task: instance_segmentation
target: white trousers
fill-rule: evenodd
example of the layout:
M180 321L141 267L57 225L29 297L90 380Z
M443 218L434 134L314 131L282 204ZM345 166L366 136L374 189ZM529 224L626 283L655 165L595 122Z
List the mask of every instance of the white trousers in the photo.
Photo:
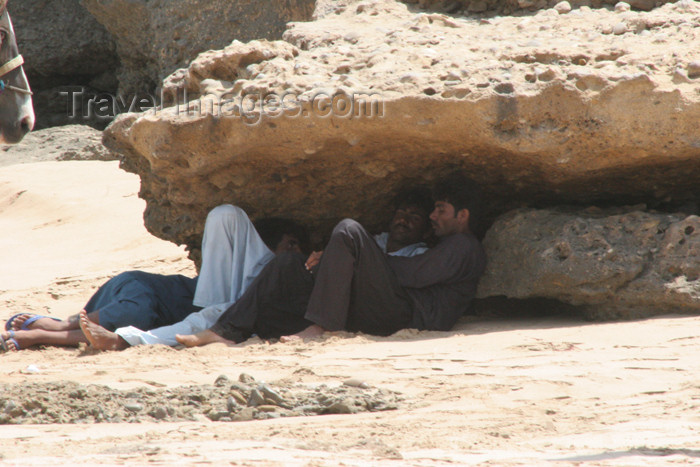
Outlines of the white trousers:
M187 316L183 321L148 331L143 331L132 326L117 329L115 333L132 345L162 344L172 346L179 345L175 338L175 334L193 334L208 329L215 324L221 314L233 304L243 293L268 262L274 257L274 253L265 245L247 215L241 208L230 205L222 205L213 209L207 216L202 244L202 264L193 303L204 308Z

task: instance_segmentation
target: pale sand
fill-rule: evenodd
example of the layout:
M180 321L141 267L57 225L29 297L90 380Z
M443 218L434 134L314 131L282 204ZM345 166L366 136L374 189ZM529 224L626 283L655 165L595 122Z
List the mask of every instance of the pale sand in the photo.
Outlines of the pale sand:
M211 384L220 373L235 378L243 371L268 382L280 379L310 383L338 384L352 376L371 385L403 392L405 399L399 410L355 415L309 417L235 423L209 422L75 425L0 426L0 465L181 465L235 463L250 465L447 465L484 463L490 465L641 465L700 464L700 336L700 317L665 316L644 321L616 323L588 323L564 319L464 320L453 333L402 332L389 338L343 335L308 343L269 345L258 340L232 349L219 344L184 351L155 346L95 354L74 349L51 348L0 355L0 373L3 383L59 381L106 384L120 389L146 385ZM0 273L0 319L27 310L64 317L78 311L100 283L119 271L136 268L156 272L194 274L182 249L148 235L141 222L144 203L137 198L138 178L119 169L116 162L47 162L0 167L0 244L4 261ZM38 367L38 373L26 373L29 364Z

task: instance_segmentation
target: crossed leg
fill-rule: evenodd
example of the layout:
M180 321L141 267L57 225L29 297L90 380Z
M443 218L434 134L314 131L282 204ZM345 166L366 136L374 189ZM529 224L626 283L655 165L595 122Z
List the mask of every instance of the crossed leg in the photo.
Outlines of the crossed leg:
M353 332L359 331L379 335L388 335L409 325L412 312L410 300L405 291L399 286L397 278L387 262L386 257L374 240L360 224L347 218L336 226L324 252L315 275L315 281L304 318L312 324L300 332L282 337L280 342L290 342L318 337L327 331L347 330Z

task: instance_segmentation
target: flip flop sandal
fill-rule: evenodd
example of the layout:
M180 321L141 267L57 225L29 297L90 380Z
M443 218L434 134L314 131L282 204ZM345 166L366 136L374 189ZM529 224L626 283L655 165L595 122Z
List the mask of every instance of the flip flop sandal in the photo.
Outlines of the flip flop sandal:
M14 315L7 320L5 324L5 329L8 331L12 330L12 324L16 318L25 314L27 313L20 313Z
M3 353L6 352L10 352L11 350L9 349L8 342L12 342L15 346L15 350L20 350L20 345L19 347L18 343L14 337L15 337L15 332L13 331L9 331L9 337L6 339L1 336L0 337L0 346L2 349Z
M12 324L16 318L20 316L27 315L31 315L31 317L25 321L22 325L20 330L28 330L30 325L40 319L46 318L55 320L56 321L61 321L60 319L48 316L39 315L28 313L19 313L14 315L8 319L5 325L5 329L8 331L13 331Z

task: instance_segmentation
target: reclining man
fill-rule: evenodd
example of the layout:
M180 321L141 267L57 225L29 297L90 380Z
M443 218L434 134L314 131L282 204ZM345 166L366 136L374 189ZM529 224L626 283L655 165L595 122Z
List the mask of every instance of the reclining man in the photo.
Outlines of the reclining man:
M436 182L433 192L435 207L429 218L440 243L422 255L410 258L381 256L365 241L366 231L354 221L343 221L337 226L323 256L304 318L312 324L302 331L282 338L284 342L318 336L327 331L345 330L380 335L388 335L405 328L448 331L471 306L476 293L478 281L485 269L486 255L475 234L480 206L480 193L476 183L461 174L453 174ZM224 319L223 314L216 329L226 338L228 329L218 325Z
M202 244L202 267L198 278L190 278L180 275L167 276L136 271L125 272L111 279L96 292L85 307L88 319L110 330L132 325L142 329L149 329L179 322L197 311L198 325L185 328L197 333L215 323L221 313L238 299L268 262L278 253L293 251L301 252L300 246L308 242L307 231L292 220L276 218L261 219L254 227L244 210L231 205L222 205L213 209L207 216ZM18 350L40 344L74 346L87 341L79 326L78 315L65 321L27 313L21 313L10 318L6 324L7 332L0 335L0 340L3 350Z
M313 285L313 277L305 267L305 256L295 252L279 256L280 261L275 260L271 261L243 295L225 314L237 314L232 309L244 309L244 313L238 313L237 319L246 319L251 322L247 329L246 339L253 331L264 338L281 336L280 332L300 331L310 323L295 317L300 309L302 316ZM423 241L429 237L431 232L428 214L432 208L432 201L426 189L413 189L400 193L395 202L397 208L388 232L373 237L368 235L366 239L381 256L407 256L419 255L427 251L427 247ZM99 349L122 349L133 343L119 334L110 332L84 318L81 325L92 345ZM317 259L318 252L310 256L307 262L311 267ZM258 314L259 304L268 312ZM258 326L254 330L253 322L257 322ZM207 328L200 330L206 332Z

